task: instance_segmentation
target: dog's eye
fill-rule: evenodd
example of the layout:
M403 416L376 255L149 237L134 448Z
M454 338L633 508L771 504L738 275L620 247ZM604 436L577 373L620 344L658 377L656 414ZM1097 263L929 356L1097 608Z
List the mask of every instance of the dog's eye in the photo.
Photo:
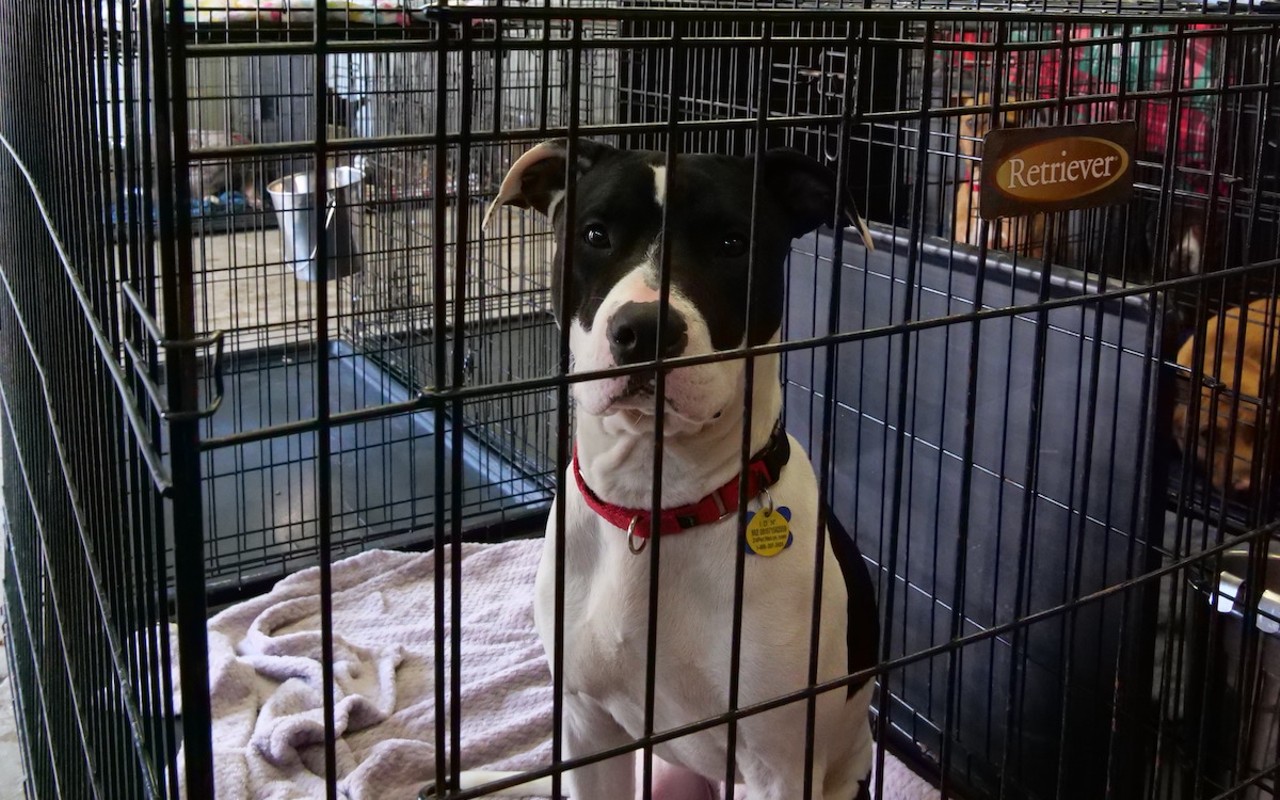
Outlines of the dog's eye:
M589 246L599 249L608 249L611 245L611 241L607 232L603 226L599 224L593 224L586 227L583 233L583 239Z
M719 246L720 254L727 257L735 257L743 255L747 249L747 241L746 237L736 234L729 234L724 236Z

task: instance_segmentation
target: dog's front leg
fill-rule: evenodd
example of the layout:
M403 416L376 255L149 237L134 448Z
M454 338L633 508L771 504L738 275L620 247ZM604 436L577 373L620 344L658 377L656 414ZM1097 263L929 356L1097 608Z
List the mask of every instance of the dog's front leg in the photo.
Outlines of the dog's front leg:
M566 759L586 756L629 743L633 741L611 715L594 700L577 693L566 693L564 700L564 747ZM565 782L569 800L629 800L635 795L634 752L618 756L581 767L569 773Z
M828 791L834 788L826 785L826 768L820 759L814 759L813 766L812 794L806 796L804 792L805 778L805 760L802 747L789 747L780 744L775 750L778 754L776 760L768 761L758 758L745 758L739 765L746 788L746 800L855 800L856 790L848 787L842 792Z

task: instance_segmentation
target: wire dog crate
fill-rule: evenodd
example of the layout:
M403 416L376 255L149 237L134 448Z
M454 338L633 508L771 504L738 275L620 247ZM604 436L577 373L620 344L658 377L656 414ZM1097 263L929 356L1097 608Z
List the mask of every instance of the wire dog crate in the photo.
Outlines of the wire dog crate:
M334 684L336 562L371 549L429 550L436 590L435 707L428 743L441 797L481 797L443 779L475 766L462 746L463 645L444 631L462 629L463 543L508 541L540 531L570 454L567 341L554 325L551 226L531 215L502 211L487 231L479 223L509 164L547 137L589 137L624 147L740 155L790 145L837 170L870 220L876 250L829 227L795 242L790 259L783 340L786 423L819 469L833 520L855 537L875 579L882 623L875 707L879 798L890 757L928 779L941 798L1184 798L1273 797L1277 781L1277 466L1274 297L1280 294L1280 20L1271 4L842 2L691 0L545 4L170 2L32 4L0 0L0 324L6 616L29 796L47 797L239 796L215 780L216 732L226 717L208 677L221 675L209 614L316 568L318 734L305 766L333 798L361 756L341 748ZM984 136L993 130L1123 121L1136 129L1132 202L990 222L977 215ZM1259 380L1243 384L1246 336L1227 333L1233 323L1263 344Z

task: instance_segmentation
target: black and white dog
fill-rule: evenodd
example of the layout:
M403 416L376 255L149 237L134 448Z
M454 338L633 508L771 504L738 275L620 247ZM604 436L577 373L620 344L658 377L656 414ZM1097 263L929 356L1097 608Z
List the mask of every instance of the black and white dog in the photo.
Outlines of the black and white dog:
M746 545L738 704L758 703L808 686L817 553L818 489L814 471L799 444L781 429L780 356L756 355L750 438L754 456L745 474L752 519L746 543L739 537L737 515L745 386L743 359L671 368L660 403L655 397L655 372L574 383L576 452L557 503L565 504L564 740L567 758L580 757L634 741L643 734L651 553L641 553L650 535L662 534L661 556L654 729L660 731L723 714L728 708L736 552ZM575 145L576 199L574 230L565 230L566 143L545 141L521 156L510 169L485 219L504 203L534 209L550 217L562 246L574 248L569 272L557 248L553 290L556 320L569 329L573 373L653 361L657 354L661 234L669 238L671 284L662 356L698 355L778 341L783 320L785 264L792 240L834 219L836 177L819 163L791 150L772 150L762 156L753 259L749 251L754 164L751 158L682 154L669 172L662 153L621 150L583 139ZM876 663L877 624L869 577L849 538L837 532L825 540L817 680L834 679ZM812 797L827 800L865 799L873 749L868 716L872 681L824 694L816 702ZM736 772L750 800L801 800L805 778L806 702L795 702L740 721L736 742ZM726 772L727 734L723 726L655 746L669 783L707 787ZM631 754L576 769L565 780L571 800L624 800L635 795L635 759ZM556 531L549 529L537 579L535 623L549 655L553 651ZM663 413L661 520L650 519L656 409Z

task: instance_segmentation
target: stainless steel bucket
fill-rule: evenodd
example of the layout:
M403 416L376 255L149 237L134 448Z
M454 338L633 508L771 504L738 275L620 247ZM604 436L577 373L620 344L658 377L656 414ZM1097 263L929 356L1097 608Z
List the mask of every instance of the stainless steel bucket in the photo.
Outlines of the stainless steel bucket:
M324 214L324 226L327 239L327 279L336 279L360 272L362 268L361 257L363 225L363 205L362 201L363 173L351 167L339 166L328 171L326 208ZM314 173L297 173L275 181L266 188L272 201L283 241L284 258L299 280L316 281L322 276L316 262L318 239L315 229L314 198Z

